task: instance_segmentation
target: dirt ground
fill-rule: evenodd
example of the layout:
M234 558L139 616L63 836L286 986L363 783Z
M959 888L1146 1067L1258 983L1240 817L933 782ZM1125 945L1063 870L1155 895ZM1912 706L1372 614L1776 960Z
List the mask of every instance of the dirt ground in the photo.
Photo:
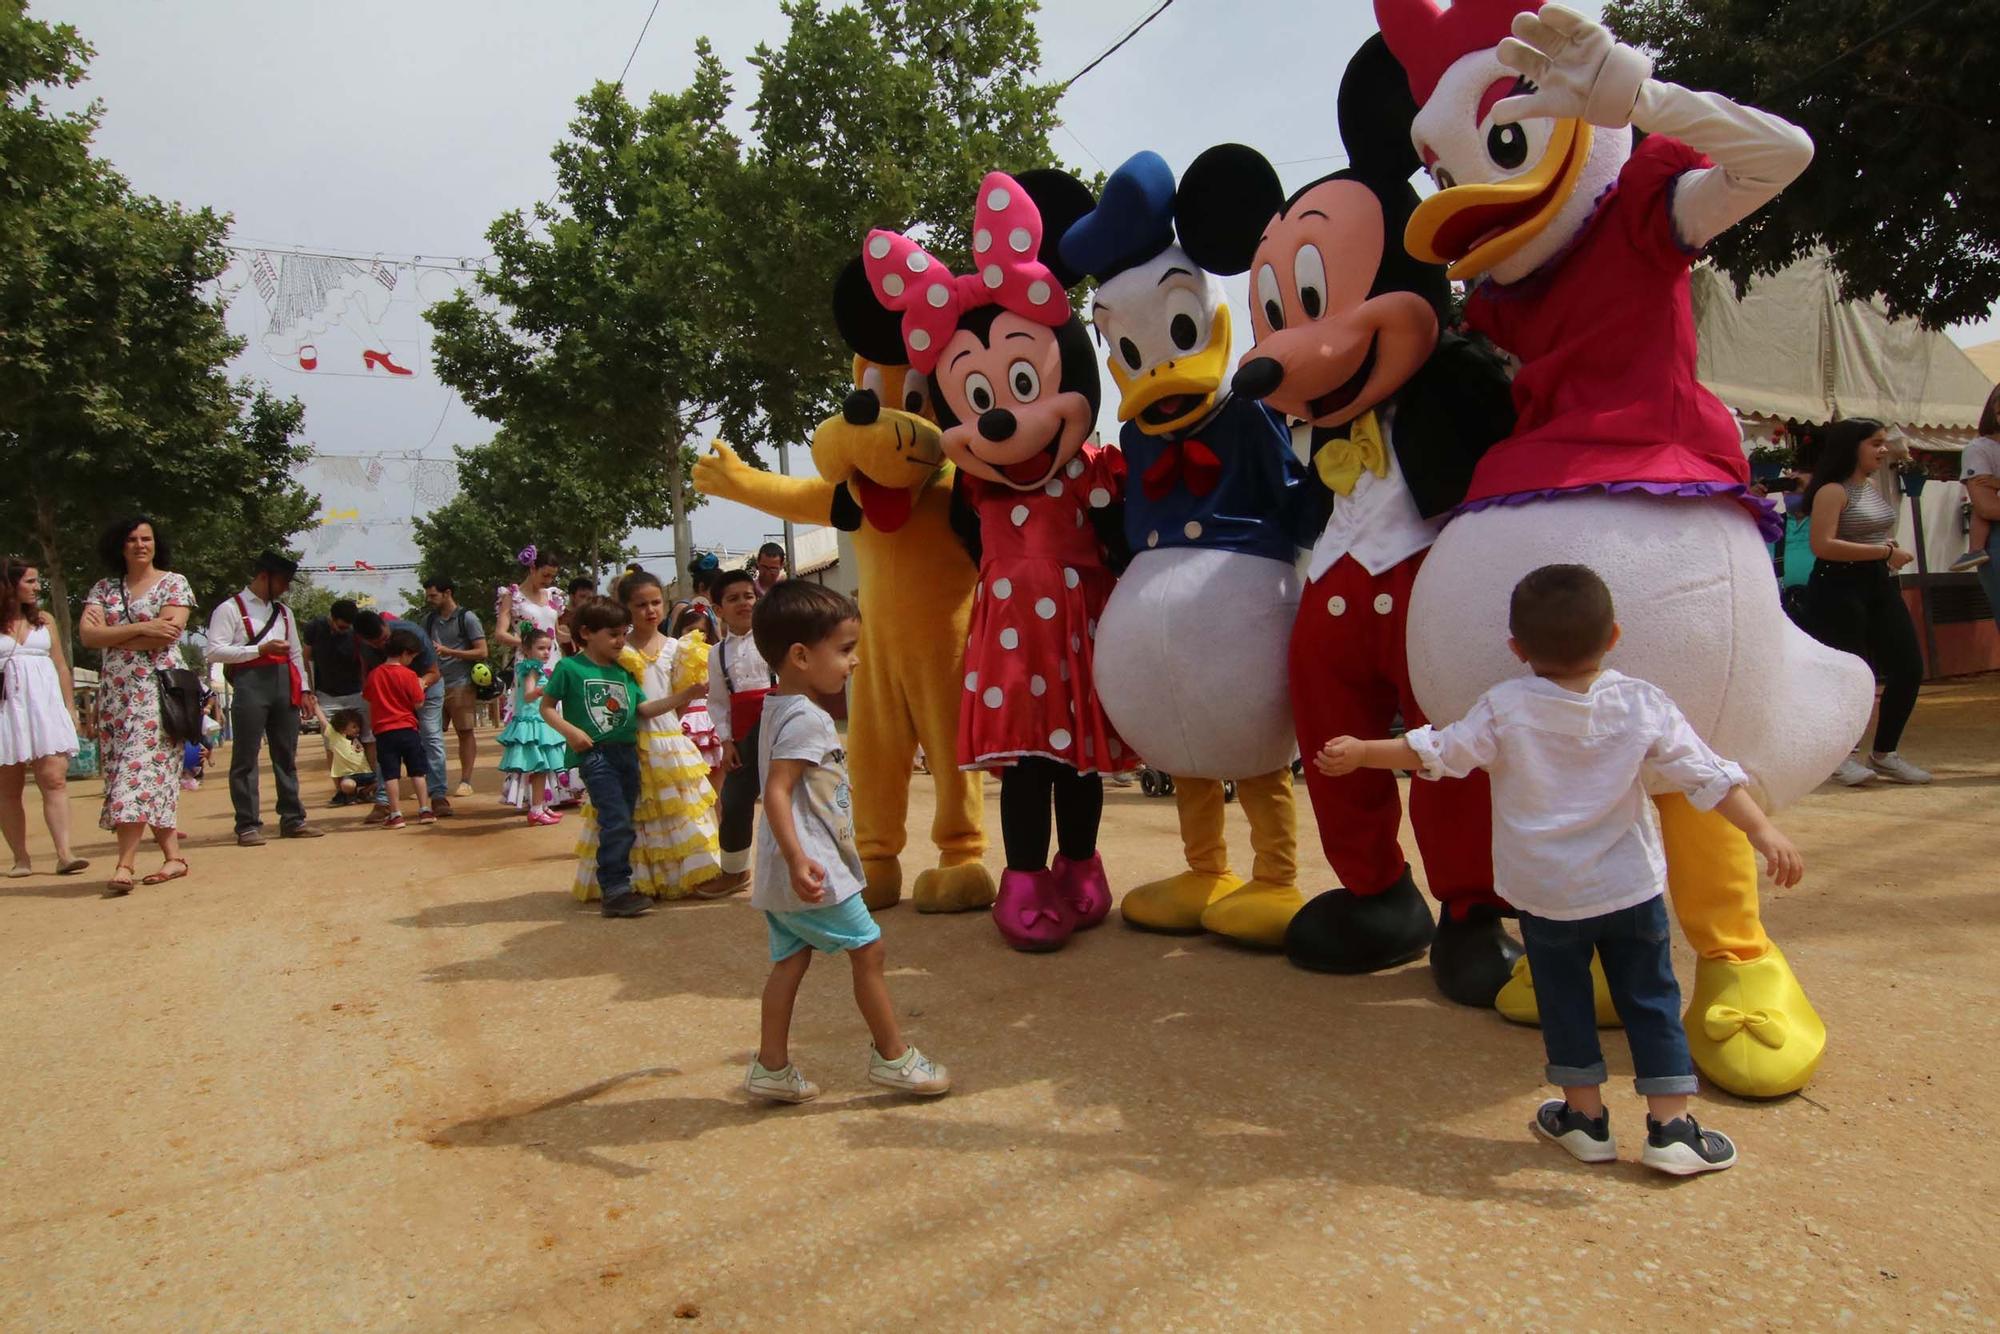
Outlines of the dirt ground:
M1822 789L1783 818L1810 860L1805 884L1766 896L1766 915L1832 1032L1823 1070L1802 1096L1764 1105L1707 1094L1697 1114L1737 1137L1744 1161L1722 1176L1673 1183L1636 1163L1640 1105L1625 1083L1613 1087L1626 1160L1593 1169L1532 1140L1524 1127L1544 1090L1537 1033L1440 1001L1422 964L1362 979L1322 978L1209 939L1149 937L1112 921L1053 957L1009 953L984 916L883 915L895 991L912 1038L953 1067L956 1092L920 1106L870 1087L844 965L823 960L806 981L793 1052L826 1093L799 1109L750 1106L739 1085L755 1041L765 933L745 901L672 906L639 921L603 921L567 894L573 828L529 829L496 809L490 772L453 822L392 834L362 828L359 812L317 812L330 838L237 850L220 778L183 803L194 876L120 901L100 898L109 837L95 833L96 783L73 789L91 880L0 880L6 983L0 1002L1 1324L8 1328L776 1328L1285 1328L1453 1326L1992 1326L1999 1315L2000 1152L1989 1129L2000 1085L1999 676L1927 689L1904 750L1938 772L1931 788ZM1113 791L1102 846L1121 887L1170 871L1177 855L1171 802ZM1308 833L1307 886L1333 883ZM928 786L919 778L910 827L928 827ZM1614 1080L1631 1067L1610 1033Z

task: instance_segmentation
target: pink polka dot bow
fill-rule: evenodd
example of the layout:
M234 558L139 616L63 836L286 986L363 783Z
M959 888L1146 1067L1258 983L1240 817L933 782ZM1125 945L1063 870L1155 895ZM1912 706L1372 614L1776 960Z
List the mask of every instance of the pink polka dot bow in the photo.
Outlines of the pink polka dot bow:
M965 312L992 304L1052 328L1066 323L1071 312L1059 280L1037 257L1043 234L1041 214L1025 189L1008 174L995 171L984 177L979 190L972 243L977 272L957 276L906 236L881 229L871 231L864 245L864 269L878 299L888 310L902 312L902 330L910 365L928 375Z

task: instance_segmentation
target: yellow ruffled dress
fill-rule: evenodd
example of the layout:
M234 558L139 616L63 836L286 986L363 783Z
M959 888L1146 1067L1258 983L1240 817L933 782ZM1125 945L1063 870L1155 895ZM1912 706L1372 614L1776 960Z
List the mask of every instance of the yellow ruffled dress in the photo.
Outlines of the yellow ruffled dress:
M636 838L631 858L634 890L658 899L681 899L720 874L715 794L707 781L708 765L682 730L678 715L671 711L641 721L639 739L641 793L634 820ZM665 639L652 655L627 647L619 661L642 682L647 699L658 699L706 676L707 645L691 639ZM594 809L586 802L582 813L583 827L577 846L578 865L573 894L585 903L600 898L595 865L598 830ZM699 673L690 675L694 651L699 650Z

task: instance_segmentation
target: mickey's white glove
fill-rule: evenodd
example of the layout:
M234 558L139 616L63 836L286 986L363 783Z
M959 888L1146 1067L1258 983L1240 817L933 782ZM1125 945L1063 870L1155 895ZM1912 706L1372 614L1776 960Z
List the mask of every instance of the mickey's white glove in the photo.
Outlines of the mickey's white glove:
M1512 36L1502 41L1495 52L1500 62L1535 85L1536 92L1504 98L1494 108L1495 119L1503 122L1545 117L1561 119L1580 118L1593 125L1616 128L1629 124L1638 95L1651 74L1651 60L1637 49L1618 43L1606 27L1560 3L1545 3L1538 13L1521 12L1512 20Z

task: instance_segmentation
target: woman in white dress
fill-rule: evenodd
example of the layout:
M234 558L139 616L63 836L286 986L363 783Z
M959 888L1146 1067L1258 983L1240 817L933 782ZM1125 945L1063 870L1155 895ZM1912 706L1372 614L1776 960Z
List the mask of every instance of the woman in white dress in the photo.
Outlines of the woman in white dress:
M31 772L41 794L44 818L55 850L57 875L72 875L87 868L88 862L72 855L66 785L69 758L78 750L72 681L50 618L40 607L38 569L17 557L0 561L0 831L12 856L8 878L21 878L33 873L26 837L25 787Z

